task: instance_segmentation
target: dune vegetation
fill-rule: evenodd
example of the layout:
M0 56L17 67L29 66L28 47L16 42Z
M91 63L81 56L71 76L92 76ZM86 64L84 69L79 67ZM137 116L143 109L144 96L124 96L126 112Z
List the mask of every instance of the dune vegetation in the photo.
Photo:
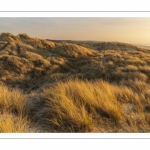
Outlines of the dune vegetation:
M102 132L106 133L119 132L123 133L130 132L150 132L150 50L148 47L132 45L127 43L111 42L77 41L67 41L32 38L26 34L20 34L15 36L10 33L1 33L0 36L0 132L16 132L28 133L67 132Z

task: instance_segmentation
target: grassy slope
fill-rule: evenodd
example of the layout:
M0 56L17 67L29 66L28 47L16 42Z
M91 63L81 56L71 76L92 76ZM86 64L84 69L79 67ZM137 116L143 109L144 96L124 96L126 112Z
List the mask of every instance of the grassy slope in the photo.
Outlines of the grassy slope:
M16 36L9 33L4 33L0 35L0 80L2 83L0 87L0 111L1 113L0 118L1 122L0 127L0 132L150 132L150 88L149 84L150 72L150 52L149 50L125 43L109 42L78 42L70 41L68 42L43 40L36 38L32 38L25 34L20 34Z

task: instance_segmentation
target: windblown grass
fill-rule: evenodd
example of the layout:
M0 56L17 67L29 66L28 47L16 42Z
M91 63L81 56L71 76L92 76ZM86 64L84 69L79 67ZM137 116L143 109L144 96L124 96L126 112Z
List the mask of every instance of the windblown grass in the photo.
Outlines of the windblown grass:
M27 98L21 91L17 90L12 90L6 87L5 85L1 84L0 89L0 132L23 132L21 133L29 132L33 132L33 129L31 129L31 123L28 118L28 109Z
M47 99L47 104L49 108L49 113L48 120L59 130L63 132L65 131L80 132L87 132L96 131L95 118L99 117L105 117L109 118L115 122L119 122L121 119L121 115L122 113L120 105L116 99L114 94L111 89L113 87L107 83L103 81L91 82L79 80L75 80L75 81L70 80L66 82L65 83L59 82L55 88L45 90L44 92L45 96Z
M0 36L0 81L4 83L0 85L0 118L1 122L0 127L0 132L32 132L29 127L31 122L28 118L33 118L32 123L37 123L40 127L40 131L47 132L150 132L150 66L150 52L149 50L125 43L111 42L88 42L68 41L68 42L44 40L30 37L26 34L20 34L15 36L10 33L2 33Z
M31 132L35 132L28 126L30 125L28 120L19 116L20 117L17 117L11 114L4 113L3 115L0 115L0 133L20 133Z
M46 100L47 106L49 110L45 117L49 123L50 127L52 127L58 132L111 132L115 132L120 130L120 132L133 132L148 131L150 130L149 125L147 121L147 115L145 112L145 105L147 105L147 101L146 94L150 95L150 93L145 92L150 88L145 84L140 81L137 81L133 88L128 88L128 86L122 85L119 86L114 84L114 85L107 82L100 80L94 81L85 81L75 79L77 80L69 80L65 82L58 82L56 86L51 87L44 90L43 96ZM142 85L141 88L137 86ZM136 90L139 93L135 93Z
M25 111L26 99L28 98L19 91L17 90L11 90L6 87L7 86L1 85L0 88L0 111L3 115L4 112L8 112L17 114L18 115L22 115Z

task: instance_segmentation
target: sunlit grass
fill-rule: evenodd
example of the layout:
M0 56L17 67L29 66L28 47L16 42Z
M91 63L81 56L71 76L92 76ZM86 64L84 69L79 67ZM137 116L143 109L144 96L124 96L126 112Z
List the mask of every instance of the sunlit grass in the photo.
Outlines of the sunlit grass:
M30 125L28 120L25 118L19 117L21 116L17 117L14 115L5 113L2 115L0 115L0 133L21 133L30 132L34 132L34 131L30 129L29 125Z
M6 87L5 85L1 84L0 89L0 111L3 115L3 112L10 112L14 113L18 115L22 115L26 110L25 109L26 101L27 97L21 93L22 92L16 89L12 90Z
M16 36L9 33L4 33L0 35L0 80L4 83L0 85L0 132L32 132L29 127L32 119L32 128L34 123L37 123L40 127L40 131L47 132L150 132L150 68L150 51L147 49L140 48L130 44L114 42L79 42L75 41L65 42L53 42L49 40L44 40L30 37L26 34L20 34Z
M121 113L122 113L120 105L116 99L114 94L111 90L112 86L107 83L103 81L92 82L77 80L74 81L70 80L64 83L60 82L59 82L55 88L44 90L44 94L47 99L47 104L49 108L49 113L48 120L57 128L63 131L70 129L72 130L70 131L83 132L96 131L96 127L94 118L98 116L99 117L107 117L111 119L115 122L119 122L121 119Z

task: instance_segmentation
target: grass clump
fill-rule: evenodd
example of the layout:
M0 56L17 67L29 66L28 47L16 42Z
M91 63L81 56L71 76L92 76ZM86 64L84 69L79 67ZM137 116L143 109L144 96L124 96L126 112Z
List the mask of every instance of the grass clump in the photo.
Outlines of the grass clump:
M24 95L18 90L17 89L11 90L4 85L1 85L0 88L0 111L2 114L7 111L8 112L16 113L17 115L21 115L25 110L25 106L27 97Z
M5 113L2 115L0 115L0 133L22 133L29 132L33 132L29 126L29 121L25 118L19 117L21 116L17 117L14 115Z
M29 119L28 113L27 96L26 96L20 91L16 89L10 89L4 85L2 83L0 86L0 132L13 132L17 133L22 132L22 133L27 132L33 132L33 130L31 127L31 123Z
M75 79L77 80L70 80L64 83L62 82L57 83L57 86L52 88L53 89L48 89L44 91L44 94L47 99L47 104L49 108L49 114L47 118L50 122L56 129L57 130L62 132L66 131L77 132L93 132L97 130L96 128L96 124L99 123L94 119L98 118L105 117L110 119L117 123L121 120L121 108L118 102L115 97L114 93L111 90L111 85L109 85L109 83L102 81L91 82L79 80Z

